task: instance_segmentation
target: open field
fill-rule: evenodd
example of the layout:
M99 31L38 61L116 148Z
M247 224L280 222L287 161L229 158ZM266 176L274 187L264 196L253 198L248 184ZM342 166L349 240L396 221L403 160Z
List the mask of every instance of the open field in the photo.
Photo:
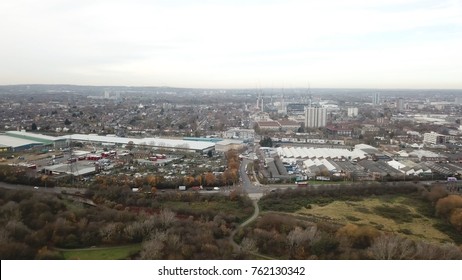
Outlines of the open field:
M115 247L95 248L77 249L67 250L61 249L57 250L62 253L64 259L75 260L118 260L129 259L133 255L137 253L141 250L141 244L135 244L133 245L121 246Z
M381 230L386 231L404 234L411 238L420 239L424 239L435 242L441 242L452 241L450 237L445 233L437 229L434 225L442 223L441 219L433 217L432 212L432 206L428 203L418 198L411 195L386 195L360 199L356 201L341 201L337 200L327 204L313 204L298 211L295 213L305 216L328 221L340 224L345 224L350 223L360 225L369 225Z

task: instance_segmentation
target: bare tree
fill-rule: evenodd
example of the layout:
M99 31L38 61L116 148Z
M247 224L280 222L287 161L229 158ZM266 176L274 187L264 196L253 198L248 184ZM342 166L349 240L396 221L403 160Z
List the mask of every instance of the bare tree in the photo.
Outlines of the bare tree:
M416 242L415 247L415 259L430 260L435 260L439 259L440 252L439 248L435 245L423 242Z
M164 228L166 228L175 221L175 213L168 209L163 209L159 214L159 218L161 223Z
M117 229L117 227L115 223L110 223L101 228L99 232L104 242L111 242L113 239L116 233Z
M461 260L462 258L462 249L453 244L452 244L447 243L440 247L442 253L440 258L438 259L447 260Z
M8 201L6 204L1 207L1 212L3 216L4 217L8 217L9 222L10 221L13 220L20 221L21 219L21 213L19 209L19 205L17 202L13 201Z
M181 239L179 235L175 234L170 234L168 237L168 243L170 248L175 251L179 251L181 248Z
M415 258L425 260L458 260L462 259L462 250L454 244L447 243L442 245L436 244L432 244L421 241L417 241L415 247Z
M311 244L319 239L319 236L318 232L317 227L315 224L314 226L307 228L303 230L303 229L299 227L294 227L296 228L288 233L287 238L287 243L290 249L291 248L302 246L305 242L309 242Z
M7 230L3 228L1 228L0 231L0 244L2 243L6 243L10 241L9 234Z
M298 226L288 233L286 240L290 255L295 258L301 259L305 258L305 245L311 245L320 239L320 235L316 225L311 226L311 227L304 229Z
M413 259L415 252L414 246L412 241L406 238L396 235L387 234L383 234L375 239L374 240L368 251L371 255L372 258L379 260L398 260Z
M124 233L127 239L135 242L139 242L143 239L144 235L144 223L139 221L135 221L124 228Z
M150 239L142 244L142 249L140 253L141 260L142 259L149 260L156 259L160 259L163 255L163 253L165 246L164 242L167 240L167 235L165 232L161 231L157 231L153 233L152 233Z
M258 248L255 240L250 238L245 237L241 242L241 251L246 254L256 253L258 252Z
M164 248L164 243L156 239L153 239L143 243L142 248L140 255L141 259L149 260L156 259L160 259L162 256L162 252Z

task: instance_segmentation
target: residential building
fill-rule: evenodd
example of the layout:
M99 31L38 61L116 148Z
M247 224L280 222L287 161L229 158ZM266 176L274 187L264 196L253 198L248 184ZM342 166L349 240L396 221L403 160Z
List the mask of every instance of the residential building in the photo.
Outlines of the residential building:
M327 124L327 110L326 108L316 107L305 107L305 127L308 128L312 128L325 127Z
M404 100L403 98L399 98L397 101L397 105L396 106L399 112L400 111L404 111L405 109L405 105Z
M347 117L354 117L358 116L358 108L354 107L349 108L347 109L348 111L347 115L349 116Z
M275 131L279 131L280 127L280 125L278 122L274 121L261 121L257 122L257 123L260 130Z
M432 144L445 144L446 142L446 136L438 133L432 132L430 133L424 133L424 138L423 142L425 143Z
M256 138L255 137L255 130L253 129L246 129L236 128L232 128L222 134L224 138L233 139L239 139L243 140Z
M376 105L380 105L380 94L378 93L374 93L373 98L373 105L378 106Z
M278 122L280 126L283 131L296 131L302 126L297 121L288 119L281 119L283 120L279 120Z

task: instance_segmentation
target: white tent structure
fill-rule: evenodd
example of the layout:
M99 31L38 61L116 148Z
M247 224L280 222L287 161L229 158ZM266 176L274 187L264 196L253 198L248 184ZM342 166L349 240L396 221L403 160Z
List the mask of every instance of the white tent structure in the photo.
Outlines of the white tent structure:
M367 157L367 153L360 149L354 149L352 150L336 148L320 148L288 147L280 147L276 149L278 154L281 158L308 159L346 159L350 160L355 159L359 160L363 159Z

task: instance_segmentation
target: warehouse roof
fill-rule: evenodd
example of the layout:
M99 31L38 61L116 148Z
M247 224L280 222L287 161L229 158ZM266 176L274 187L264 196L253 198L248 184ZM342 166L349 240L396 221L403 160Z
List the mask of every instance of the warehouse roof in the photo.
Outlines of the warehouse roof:
M292 147L277 147L277 153L281 156L287 158L299 158L303 159L312 158L341 158L362 159L366 157L366 153L361 150L355 149L352 151L346 149L330 148L306 148L296 147L298 148Z
M183 149L194 150L204 150L212 148L216 145L212 142L200 141L190 141L177 139L159 138L129 138L112 136L108 136L77 134L72 135L63 136L60 138L64 139L80 141L86 141L108 143L123 144L127 144L131 141L136 145L144 145L156 147L171 148Z
M24 131L7 131L6 134L13 137L21 138L29 140L36 141L43 143L49 144L55 141L59 140L59 138L57 137L50 136L41 134L28 132Z
M14 137L4 134L0 134L0 145L6 147L12 147L14 148L23 146L28 145L41 145L44 143L18 138Z

